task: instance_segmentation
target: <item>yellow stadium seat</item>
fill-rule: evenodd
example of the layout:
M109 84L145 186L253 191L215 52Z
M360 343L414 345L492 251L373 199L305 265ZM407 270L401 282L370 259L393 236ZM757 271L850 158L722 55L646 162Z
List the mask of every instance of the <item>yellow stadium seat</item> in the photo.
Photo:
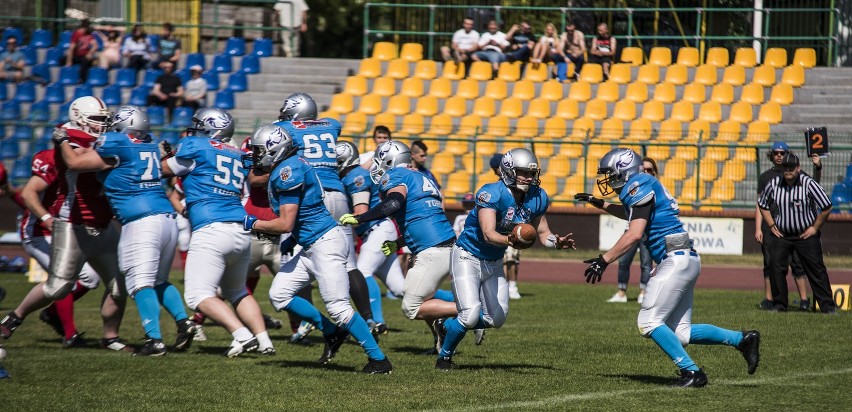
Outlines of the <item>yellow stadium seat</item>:
M532 150L539 160L547 159L554 155L555 149L555 144L552 140L546 139L536 138L532 143Z
M734 89L732 85L728 83L719 83L713 87L711 94L710 100L722 104L732 104L734 97Z
M796 48L793 59L793 65L802 67L807 68L811 68L816 66L816 51L812 48Z
M607 102L603 100L599 99L593 99L585 103L584 117L589 118L595 120L602 120L608 117Z
M667 47L653 47L651 50L648 61L648 64L664 67L671 65L672 59L671 49Z
M563 98L564 90L563 84L557 80L548 80L542 84L540 93L539 97L551 101L558 101Z
M693 121L689 123L687 130L687 135L686 140L691 142L711 140L712 137L710 133L710 123L706 120L699 119Z
M793 87L788 84L779 84L774 86L771 91L769 101L777 103L783 106L789 105L793 103L794 98L794 94Z
M701 65L696 68L695 76L693 82L699 83L703 84L707 86L711 86L715 85L718 81L717 73L717 69L714 65L704 64L706 65Z
M698 174L698 178L702 183L707 182L711 182L717 179L718 175L718 166L717 162L707 158L703 158L698 162L698 166L699 170L694 174Z
M719 68L727 67L729 63L729 53L726 48L718 47L713 47L708 50L705 61L706 64Z
M661 83L654 86L653 100L663 103L673 103L676 99L676 89L674 85L670 83Z
M385 76L374 79L373 83L371 93L380 96L385 97L389 97L396 94L396 80L386 76Z
M545 121L544 128L543 137L547 138L556 139L564 138L567 134L566 121L565 119L557 117L551 117Z
M678 141L682 139L683 135L683 128L682 121L675 119L668 119L660 122L660 128L658 134L657 139L663 141Z
M719 142L735 142L739 141L740 137L741 129L741 123L731 119L721 122L717 132L717 136L716 140Z
M763 65L755 68L752 76L752 83L761 85L769 87L773 86L776 82L776 68L768 65Z
M425 116L433 116L437 114L438 110L438 99L434 96L425 96L418 99L415 108L415 113Z
M636 81L652 85L659 83L660 77L659 71L660 71L658 66L651 64L647 64L640 67L637 76Z
M605 140L620 140L623 136L624 132L623 127L623 123L620 119L610 118L603 121L602 124L601 129L597 137L598 139Z
M596 98L605 101L609 103L614 102L619 100L619 85L612 81L605 81L607 82L600 83L597 87L597 93Z
M430 161L430 167L432 172L437 175L442 175L447 174L452 172L456 169L455 162L455 157L453 154L443 151L445 152L439 152L434 155Z
M587 63L582 66L580 74L580 80L582 80L594 84L600 83L603 79L603 73L601 65L592 63Z
M328 110L321 112L318 114L318 118L331 118L336 120L340 120L342 118L342 114L334 111L332 110Z
M508 95L508 88L505 80L499 79L495 79L487 82L485 90L485 96L496 100L500 100L505 99Z
M456 63L451 60L443 63L442 72L441 77L452 80L459 80L465 78L465 65Z
M770 66L776 68L783 68L787 66L788 62L787 51L783 48L770 48L766 51L766 55L764 57L763 65Z
M450 79L444 78L439 78L431 81L429 88L429 95L438 98L448 98L453 95L452 90L452 83Z
M473 114L462 117L458 128L453 136L454 137L471 137L481 133L483 129L482 117L475 114ZM464 146L465 151L461 153L453 153L456 154L462 154L468 151L466 143Z
M699 104L704 102L706 97L706 89L704 85L699 83L690 83L685 86L684 89L683 95L681 100L692 103Z
M397 131L397 117L392 113L387 112L376 115L373 120L373 126L379 125L383 125L388 127L392 134Z
M722 109L720 103L711 101L705 103L700 106L698 115L698 119L706 121L712 123L717 123L721 122L722 118ZM705 139L707 138L707 134L705 134Z
M770 124L779 124L782 120L782 109L780 104L771 101L762 105L758 113L758 119L766 122Z
M804 67L800 65L795 64L790 66L789 66L783 70L781 84L786 84L795 87L801 87L805 82L805 74Z
M390 98L388 102L388 106L386 111L395 115L403 115L407 114L411 112L410 102L410 98L406 96L402 95L395 95Z
M468 133L475 129L475 127L471 128L472 126L460 125L459 130L448 137L453 140L447 140L442 151L448 153L455 155L461 155L468 153L471 139L474 133Z
M770 139L770 126L768 122L761 120L757 120L750 123L747 130L746 135L746 141L750 143L755 143L768 142Z
M486 81L491 80L492 76L492 67L491 63L482 61L472 62L469 74L468 73L468 78L480 81Z
M627 85L627 89L625 95L625 99L630 100L636 103L643 103L648 100L648 92L647 85L643 83L631 83Z
M412 98L418 98L424 95L424 89L423 80L415 77L411 77L403 80L401 88L400 94Z
M472 113L475 115L486 118L496 115L496 105L494 99L487 97L480 97L475 100Z
M519 98L515 97L511 97L501 101L500 114L509 118L517 118L523 115L523 109L522 102Z
M757 64L757 56L756 51L752 48L738 48L735 53L734 64L742 66L748 68L754 68Z
M755 148L749 147L737 147L735 150L734 161L740 161L748 163L752 163L756 161L757 157L756 156Z
M581 143L562 142L559 147L558 156L567 160L579 158L583 155L583 147Z
M424 132L425 124L425 120L423 115L416 113L411 113L403 117L400 128L395 135L395 137L399 137L418 136Z
M727 147L713 146L709 146L705 150L704 158L709 159L713 161L726 161L729 156L729 150Z
M454 196L472 191L471 182L471 175L466 171L458 171L449 175L446 188L443 189L445 197Z
M731 105L729 117L728 119L735 121L739 123L750 123L753 118L753 114L752 105L743 101L741 101Z
M366 78L358 75L354 75L347 78L345 84L343 92L352 96L361 96L368 93L368 86Z
M743 66L735 65L725 67L722 82L725 83L730 84L734 86L742 86L745 82L745 69Z
M551 102L548 100L540 98L536 98L531 101L528 107L527 114L530 116L535 117L540 119L544 119L550 117L550 106Z
M644 60L644 54L642 49L638 47L626 47L622 49L621 57L621 61L632 66L639 66L643 64Z
M429 60L421 60L416 63L414 71L414 77L424 80L431 80L437 77L437 65L435 61Z
M624 63L615 63L610 68L610 73L609 80L618 84L627 84L631 82L632 75L631 70L631 65Z
M535 82L542 82L548 79L549 70L548 65L544 64L528 64L525 69L523 74L523 78L530 81Z
M669 146L665 145L649 145L647 147L646 156L651 158L658 162L662 162L668 160L671 155L671 150ZM667 170L668 172L669 167L668 163L665 164Z
M682 146L677 148L673 157L683 159L687 161L692 161L698 159L698 148L695 146Z
M688 79L688 71L686 66L679 64L675 64L667 67L665 76L664 81L676 85L683 85L687 83Z
M732 159L725 162L722 171L722 176L724 176L732 181L737 182L742 181L746 176L746 164L742 161Z
M399 80L409 77L409 61L402 59L394 59L389 62L387 67L386 76Z
M578 119L574 120L572 127L572 132L570 138L576 140L580 140L594 137L595 129L595 120L583 117Z
M334 95L330 104L329 110L342 114L347 114L353 111L354 107L354 100L352 96L345 92L343 93L339 93Z
M513 85L512 96L518 98L522 100L532 100L535 96L535 86L533 82L525 79L514 83Z
M754 105L758 105L763 103L765 94L764 87L759 84L754 83L750 83L742 87L739 101Z
M383 107L382 102L382 96L373 93L362 96L360 99L358 111L370 115L374 115L382 112Z
M614 108L612 117L619 120L626 121L631 121L636 118L636 105L633 101L625 99L617 102Z
M521 61L511 63L507 62L502 62L499 66L498 74L498 78L508 82L513 82L519 80L520 76Z
M657 122L662 121L665 115L665 110L663 102L655 100L651 100L643 104L642 112L640 117L643 119L646 119L650 121Z
M429 130L428 128L425 135L429 137L442 136L446 136L452 133L453 129L453 121L452 116L443 113L434 116L430 118Z
M626 138L629 141L645 141L650 140L651 136L652 126L651 121L644 119L636 119L631 122L630 127L628 134Z
M563 156L557 156L549 159L547 167L544 174L548 176L561 177L567 177L570 173L570 158Z
M443 109L443 113L447 114L454 117L461 117L467 114L467 99L459 96L454 96L445 100L444 108Z
M556 114L555 112L556 117L567 120L571 120L575 119L579 117L579 106L577 101L571 98L567 98L559 101L557 105Z
M581 174L575 174L570 176L565 180L565 184L562 192L559 196L564 198L573 199L573 196L577 193L586 192L586 188L587 189L591 190L591 186L586 187L585 176ZM589 205L588 207L593 207Z
M400 53L400 58L410 62L418 62L422 60L423 56L423 45L419 43L404 43L401 48Z
M695 117L694 110L694 106L691 102L681 101L673 104L671 113L670 118L684 122L692 121Z
M539 135L538 125L539 119L531 116L525 116L518 119L513 135L516 137L525 138L529 138L534 137Z
M485 135L498 138L502 138L509 135L510 128L510 124L509 117L502 115L498 115L488 119L487 127L484 133Z
M457 96L472 100L478 98L480 95L480 89L478 81L470 78L458 81L456 91L454 95Z
M349 114L345 117L341 131L343 135L359 135L364 132L367 126L367 118L365 114L360 112L354 112Z
M697 67L700 63L699 52L697 48L691 47L684 47L679 49L676 63L683 65L687 67Z
M549 194L553 194L557 193L558 185L556 177L551 175L544 175L540 177L540 186L545 192Z
M371 58L367 58L362 60L359 66L359 70L358 75L367 78L374 78L378 77L382 75L381 62L380 60Z
M492 140L481 140L487 138L494 138L491 136L485 136L481 135L476 138L475 144L474 153L469 153L471 157L476 156L477 153L497 153L497 143ZM477 161L477 168L472 167L468 168L466 164L465 166L467 170L480 170L480 171L488 169L487 162L481 161L482 158L481 155Z
M736 187L733 181L726 179L720 179L713 183L709 200L716 203L731 202L735 197L735 193Z
M689 177L683 181L683 185L680 194L677 198L678 202L685 204L679 205L682 209L686 204L695 202L705 197L706 193L705 185L698 179L694 177Z
M588 101L591 97L591 84L583 80L572 83L570 87L568 98L575 100L579 102L583 102Z
M372 56L372 58L382 61L388 61L397 58L397 45L393 43L389 42L379 42L374 45Z

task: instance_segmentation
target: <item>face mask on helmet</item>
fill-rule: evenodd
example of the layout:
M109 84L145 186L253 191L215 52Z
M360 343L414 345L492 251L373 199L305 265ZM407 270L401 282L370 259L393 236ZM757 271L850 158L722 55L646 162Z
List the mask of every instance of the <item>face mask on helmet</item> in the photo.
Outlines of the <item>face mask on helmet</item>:
M359 165L359 153L357 148L352 142L338 142L335 148L337 167L338 172L341 173L348 168L354 166Z
M107 108L101 99L91 96L84 96L73 101L69 109L69 118L73 124L91 135L98 136L108 130L112 115Z
M631 149L613 149L601 159L597 173L605 176L601 179L597 179L597 186L603 196L607 196L613 193L620 193L623 187L632 176L643 172L643 164L640 156Z
M279 163L294 154L296 150L291 137L283 128L275 125L264 125L257 130L250 138L250 145L252 152L253 168L267 172L273 169Z
M396 167L407 167L411 162L411 155L410 148L402 142L391 140L380 145L375 152L373 160L374 165L370 171L371 178L375 183L379 183L383 175L389 170Z
M500 169L502 181L508 186L526 192L533 186L539 186L540 182L540 168L536 157L533 153L526 149L519 148L513 149L506 153L501 160Z

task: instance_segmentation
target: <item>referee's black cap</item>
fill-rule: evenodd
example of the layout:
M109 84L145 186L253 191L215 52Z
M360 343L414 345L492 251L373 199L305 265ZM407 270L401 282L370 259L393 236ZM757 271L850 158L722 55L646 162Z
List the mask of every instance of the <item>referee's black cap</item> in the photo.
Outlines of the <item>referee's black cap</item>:
M783 158L781 163L782 167L795 167L800 165L799 157L789 151Z

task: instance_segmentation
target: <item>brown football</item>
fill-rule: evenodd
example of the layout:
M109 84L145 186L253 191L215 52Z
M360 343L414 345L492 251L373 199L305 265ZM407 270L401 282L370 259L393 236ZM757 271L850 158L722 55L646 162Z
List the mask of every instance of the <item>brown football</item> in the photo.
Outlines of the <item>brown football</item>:
M536 230L532 225L524 223L515 226L512 230L512 234L514 241L512 246L517 249L525 249L533 246L537 235Z

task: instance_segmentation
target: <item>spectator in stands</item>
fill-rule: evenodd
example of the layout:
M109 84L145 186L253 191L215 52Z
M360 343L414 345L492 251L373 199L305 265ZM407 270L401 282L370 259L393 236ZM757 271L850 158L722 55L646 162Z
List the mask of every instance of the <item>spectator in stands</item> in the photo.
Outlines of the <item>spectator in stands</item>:
M2 60L2 66L0 66L0 79L7 81L12 81L17 83L23 80L23 69L25 65L25 61L23 53L17 48L17 38L10 36L6 41L6 48L0 55L0 60Z
M300 42L300 36L308 30L307 24L309 7L304 0L288 0L286 1L280 1L273 6L279 20L279 24L284 30L279 31L282 43L282 52L285 57L299 57L301 53Z
M206 98L208 89L208 85L206 81L202 76L203 72L203 68L199 65L190 66L191 79L186 84L182 106L191 108L195 110L206 106Z
M604 76L605 80L609 78L609 69L615 55L617 48L616 39L610 35L607 24L605 23L600 23L597 27L598 36L593 40L590 52L589 62L599 64L602 66Z
M148 105L153 105L164 106L168 108L170 117L178 100L183 96L184 92L180 77L174 74L174 64L170 62L163 62L163 74L157 77L153 88L148 98Z
M124 31L124 27L113 27L109 26L102 30L97 30L93 33L102 39L103 47L99 56L99 67L107 70L121 65L121 48L122 42L121 35Z
M80 81L85 82L88 76L88 72L95 59L95 53L97 50L98 46L93 34L90 21L87 19L81 20L81 25L72 35L66 57L65 65L70 66L74 64L80 65Z
M149 63L151 59L151 53L152 48L147 35L141 25L135 25L130 36L125 39L122 48L122 55L127 58L126 67L138 70L144 69Z
M555 24L547 22L545 30L545 34L539 38L539 40L536 44L532 56L531 61L535 67L542 62L546 63L551 61L556 62L561 59L563 59L559 53L562 48L560 39L557 34Z
M556 59L557 75L560 81L564 81L568 79L568 64L573 63L575 67L575 71L574 75L575 79L579 78L579 73L585 61L586 45L584 37L584 33L576 29L575 23L571 23L565 27L565 31L561 36L561 51L560 55L561 59Z
M506 60L504 51L510 44L506 37L505 33L499 31L498 23L494 20L490 20L487 25L487 31L481 34L477 44L480 50L472 55L472 61L489 61L492 65L492 69L495 75L499 68L499 64Z
M428 154L428 148L422 140L417 140L412 142L411 151L411 155L412 165L420 172L432 181L432 182L439 191L442 187L434 175L426 166Z
M522 20L520 25L516 24L512 26L506 35L510 42L509 50L505 53L507 62L513 62L517 61L524 62L528 61L536 44L536 38L532 31L531 27L528 21Z
M372 137L374 141L375 147L378 147L392 138L390 129L383 125L377 125L374 129ZM359 157L359 161L365 169L371 169L373 165L372 160L374 156L375 150L371 150L361 154Z
M468 66L472 54L478 49L479 33L473 29L474 23L473 18L465 18L463 21L463 27L455 32L452 37L451 47L443 46L441 48L442 57L444 61L454 60L458 64L464 62Z
M162 69L165 62L171 62L174 68L177 69L182 47L181 40L174 35L174 28L173 24L167 22L163 24L163 30L158 42L158 56L157 61L153 64L154 68L160 68Z

